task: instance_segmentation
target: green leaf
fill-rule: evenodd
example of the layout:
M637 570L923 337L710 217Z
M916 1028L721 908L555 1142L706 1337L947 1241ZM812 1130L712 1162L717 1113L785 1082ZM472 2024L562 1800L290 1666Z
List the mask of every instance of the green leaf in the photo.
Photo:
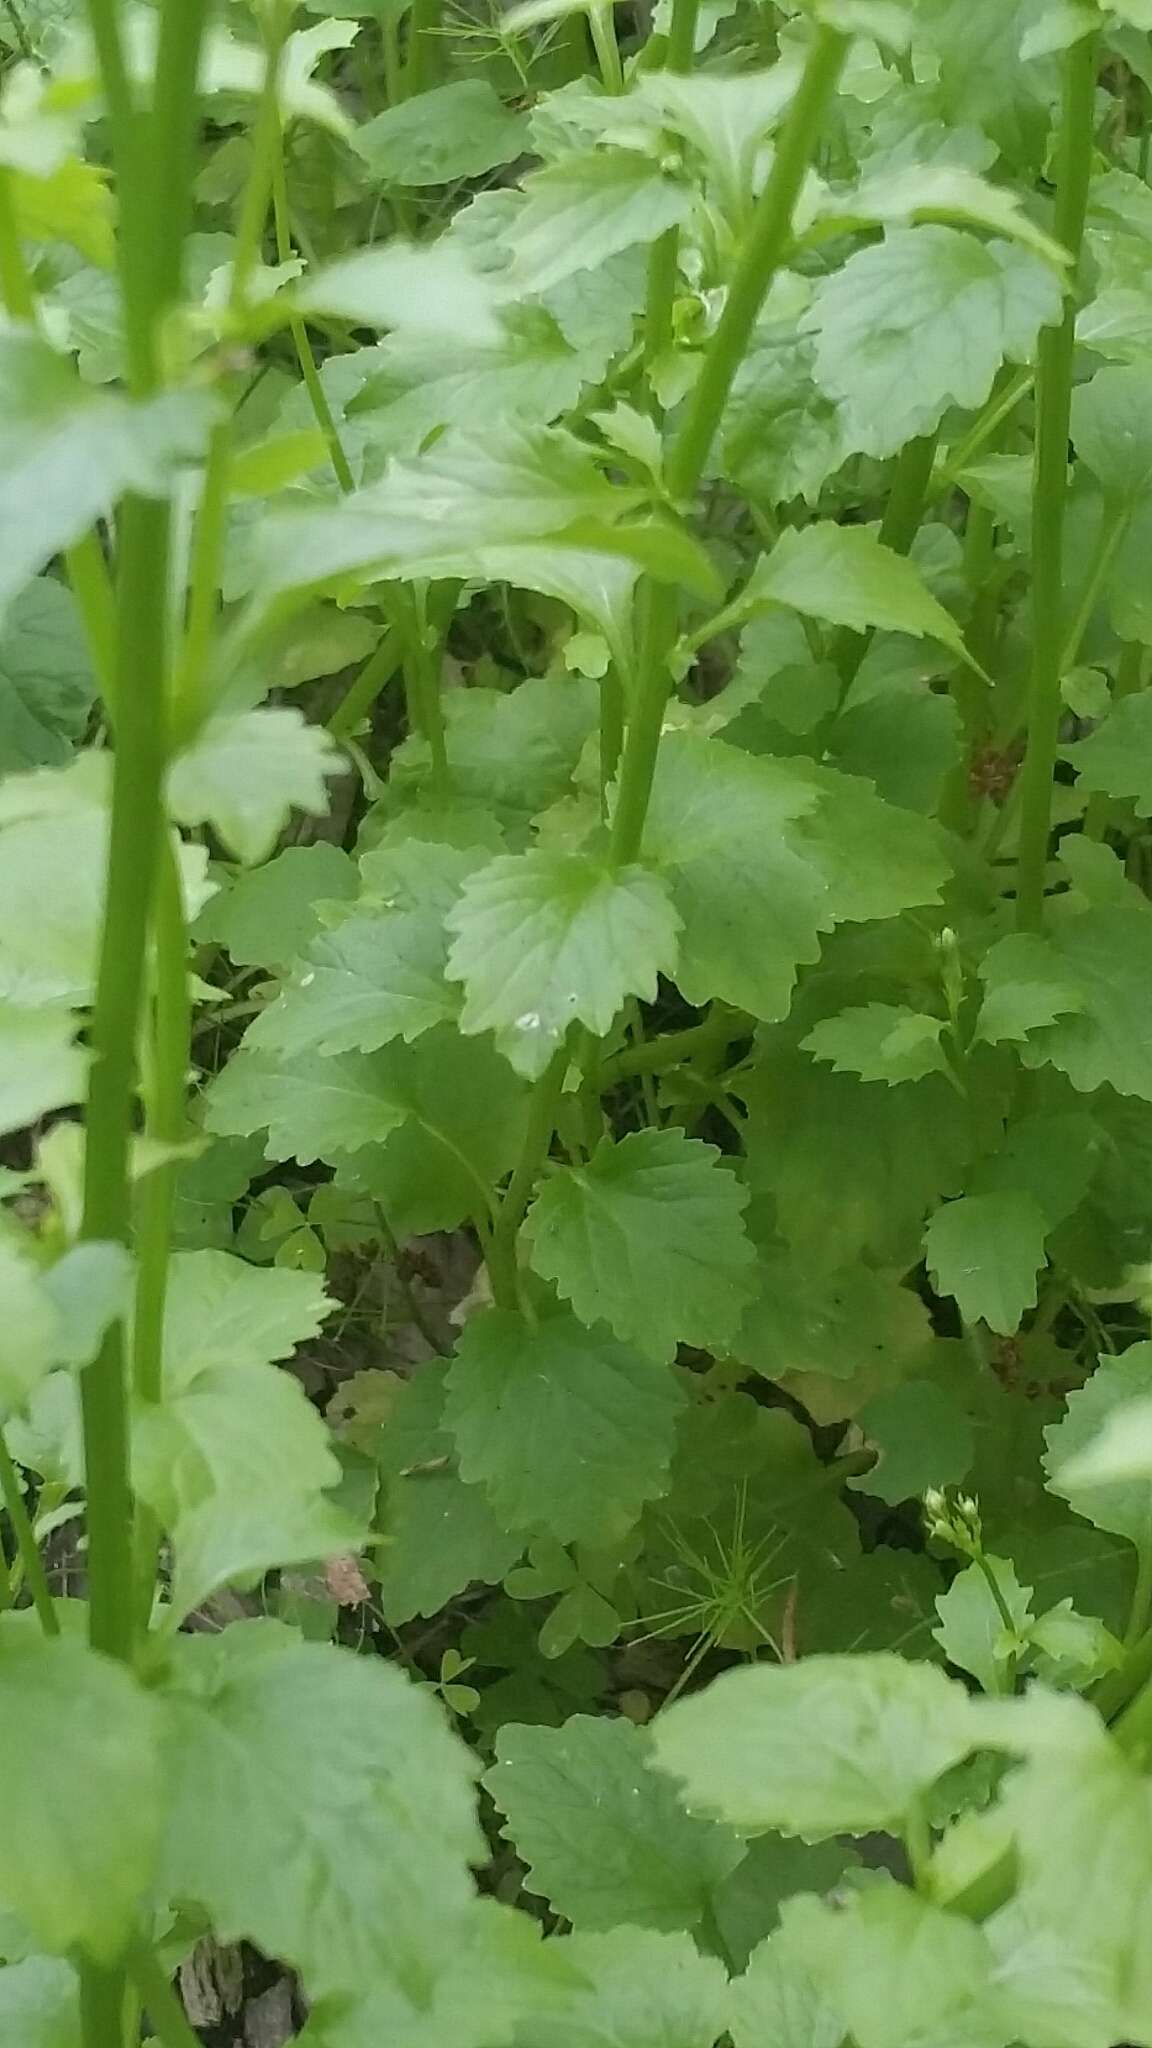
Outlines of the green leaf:
M1094 732L1068 751L1077 771L1081 789L1131 801L1139 817L1152 816L1152 693L1145 692L1120 699Z
M881 176L867 176L852 194L828 196L823 215L834 232L869 225L889 226L928 222L954 222L985 229L1016 243L1048 261L1060 278L1067 267L1067 251L1030 219L1017 195L1004 187L992 184L962 165L945 163L930 165L917 163L901 170L886 168Z
M13 599L0 624L0 774L65 761L83 735L95 695L95 682L76 605L69 589L51 577L37 577Z
M900 1270L876 1271L859 1261L829 1271L822 1261L817 1271L789 1255L771 1253L760 1261L755 1275L759 1291L747 1311L732 1350L741 1360L773 1381L797 1375L817 1375L849 1382L854 1404L857 1389L878 1372L882 1384L903 1376L924 1353L932 1335L926 1308L909 1288L902 1286Z
M755 1256L741 1222L748 1195L713 1147L672 1129L635 1132L616 1142L604 1137L586 1166L569 1168L546 1182L525 1224L531 1265L571 1304L584 1323L607 1322L618 1337L662 1358L671 1358L679 1341L705 1349L721 1349L733 1339L754 1284L750 1269Z
M639 243L649 243L685 218L690 204L690 188L663 173L647 156L621 149L575 153L530 175L524 182L525 200L504 240L513 253L508 282L517 290L540 295L575 274L597 268L618 252Z
M635 864L616 871L592 855L557 853L542 848L495 860L470 877L445 923L455 937L446 968L450 978L465 983L465 1000L459 1026L466 1035L494 1029L499 1045L518 1072L530 1078L541 1075L573 1024L583 1024L594 1036L604 1036L629 994L653 1001L659 974L673 971L679 922L662 878Z
M893 1084L918 1080L932 1072L948 1072L947 1060L939 1039L947 1027L945 1021L904 1006L873 1003L844 1011L816 1026L801 1044L817 1058L828 1061L836 1072L852 1072L869 1081Z
M623 1923L669 1931L695 1928L709 1911L714 1890L742 1859L745 1845L731 1830L687 1814L668 1780L649 1768L650 1734L626 1720L574 1716L559 1728L507 1725L496 1738L496 1761L483 1782L508 1822L504 1831L528 1868L527 1888L547 1898L555 1911L583 1930L606 1930Z
M24 1407L44 1377L58 1366L82 1367L93 1360L107 1324L125 1312L131 1296L132 1268L128 1256L120 1246L91 1242L73 1247L46 1270L16 1241L0 1236L0 1420Z
M1114 1744L1101 1742L1093 1749L1036 1756L1010 1776L1002 1800L1003 1819L1011 1832L1018 1871L1016 1898L991 1922L989 1932L998 1956L998 1975L1008 2037L1083 2045L1134 2039L1147 2032L1152 2003L1152 1931L1148 1909L1152 1876L1149 1857L1152 1798L1147 1777L1132 1767Z
M524 836L530 819L569 791L576 765L597 721L597 695L594 685L580 679L532 678L505 694L474 686L447 694L445 709L447 755L457 805L468 825L467 807L474 805L481 814L492 812ZM408 740L394 761L392 792L423 787L427 774L427 748ZM491 843L475 835L475 844Z
M1002 360L1029 361L1041 326L1059 319L1063 292L1049 265L1001 240L986 243L948 226L923 225L891 231L882 243L860 250L816 288L806 325L816 336L815 376L820 389L839 405L845 448L881 457L892 455L911 438L932 432L951 405L970 410L984 404Z
M841 2048L845 2033L845 2024L830 2002L827 1969L829 1930L823 1905L813 1897L803 1896L787 1900L782 1907L779 1930L757 1947L749 1959L745 1973L732 1982L729 1993L729 2029L735 2048L760 2048L768 2041L776 2048Z
M654 1728L654 1761L681 1781L687 1806L752 1833L772 1829L816 1839L842 1833L898 1832L923 1792L976 1745L978 1738L967 1694L935 1668L886 1655L807 1658L791 1666L762 1665L726 1673L701 1692L664 1710Z
M0 1620L0 1710L5 1736L0 1751L0 1796L6 1821L0 1840L0 1903L12 1910L44 1949L63 1955L80 1948L102 1963L112 1962L129 1936L150 1884L161 1815L161 1792L155 1703L128 1672L69 1639L44 1640L15 1615Z
M0 605L15 597L58 553L80 539L98 519L107 515L126 488L154 496L168 493L176 461L198 455L209 416L204 400L175 392L139 405L85 385L67 360L55 354L41 338L27 331L10 330L0 336L0 566Z
M821 521L804 527L786 529L769 555L761 558L738 601L743 612L768 604L784 605L804 615L860 632L872 628L934 638L963 655L963 641L955 621L928 589L914 563L887 547L868 529Z
M502 1529L481 1486L465 1484L452 1472L432 1471L395 1479L389 1487L386 1521L386 1543L380 1557L377 1594L381 1611L394 1629L420 1615L435 1617L472 1583L498 1585L521 1554L523 1539Z
M1143 364L1109 366L1098 371L1089 381L1076 387L1072 395L1071 434L1079 458L1097 478L1108 500L1137 501L1152 484L1152 435L1148 422L1148 409L1152 399L1152 367Z
M311 1051L291 1060L243 1047L214 1079L206 1095L205 1128L222 1136L244 1136L267 1130L269 1158L295 1159L304 1166L320 1158L332 1164L365 1146L387 1139L404 1122L405 1110L391 1085L396 1071L395 1052L390 1048L372 1055L348 1054L327 1057L320 1063Z
M323 840L307 846L290 847L259 869L243 872L209 901L198 922L197 935L223 945L237 966L285 967L301 954L319 929L317 910L320 904L349 900L357 894L359 882L355 865L339 848Z
M972 1674L986 1693L994 1695L1011 1689L1007 1682L1008 1662L1017 1646L1007 1629L982 1567L972 1562L959 1571L946 1592L938 1596L935 1602L940 1624L932 1631L948 1662ZM985 1560L995 1579L1018 1636L1025 1632L1031 1619L1031 1588L1020 1584L1012 1561L991 1555Z
M311 1995L361 1995L367 1984L427 1969L434 1934L449 1947L473 1896L467 1865L486 1854L473 1811L471 1758L448 1728L436 1702L393 1664L324 1645L299 1643L275 1624L235 1625L220 1637L179 1637L165 1700L170 1806L162 1864L163 1894L204 1908L220 1941L247 1940L301 1970Z
M76 1103L85 1092L89 1054L75 1043L75 1020L65 1011L20 1008L0 1000L0 1132L14 1132L32 1124L51 1111Z
M973 1427L961 1403L949 1390L929 1381L911 1379L890 1390L879 1393L860 1410L857 1422L879 1453L876 1466L859 1478L849 1480L850 1487L895 1505L923 1494L928 1488L949 1486L967 1477L974 1455Z
M0 2040L14 2048L80 2048L77 1975L67 1964L36 1955L0 1968Z
M685 1397L669 1368L618 1342L605 1329L587 1330L572 1317L560 1315L533 1325L511 1311L497 1310L474 1318L463 1331L449 1375L445 1426L455 1442L463 1479L484 1486L500 1520L509 1528L548 1531L561 1542L613 1543L629 1530L645 1502L659 1496L666 1486L676 1418Z
M1027 1067L1055 1066L1084 1094L1106 1085L1120 1093L1152 1102L1152 1052L1144 1025L1152 992L1152 920L1142 903L1098 905L1057 925L1046 939L1023 933L997 942L980 968L988 990L980 1021L981 1035L990 1036L989 1019L998 1037L1025 1038L1020 1057Z
M507 109L487 79L459 79L391 107L356 129L351 143L374 175L387 185L422 187L475 177L517 157L527 146L526 118Z
M701 1954L690 1936L622 1926L608 1933L583 1933L569 1937L563 1945L567 1961L581 1972L588 1986L553 2013L536 2013L521 2038L535 2048L608 2048L711 2048L723 2032L726 1979L722 1964L713 1956Z
M1023 1190L962 1197L941 1207L929 1221L924 1241L927 1265L938 1292L954 1296L966 1323L983 1321L1002 1336L1015 1333L1026 1310L1036 1305L1036 1275L1044 1264L1048 1221L1035 1199Z
M983 1929L959 1915L946 1912L902 1886L884 1883L856 1896L842 1915L825 1911L826 1964L823 1973L829 1999L858 2048L1003 2048L1011 2033L999 2008L993 1972L993 1954Z
M211 824L231 851L245 863L254 864L268 857L294 806L316 816L329 807L324 778L340 772L344 760L322 728L308 725L300 712L290 707L276 707L210 720L189 747L175 756L168 774L168 807L182 825Z
M717 1925L734 1969L745 1969L753 1952L790 1912L789 1901L798 1893L826 1894L857 1867L856 1853L846 1844L828 1843L809 1845L788 1838L766 1835L749 1842L743 1861L718 1889L713 1902ZM806 2036L803 2048L812 2048ZM778 2039L773 2030L767 2038Z
M1084 1386L1067 1395L1065 1417L1045 1430L1047 1483L1049 1491L1068 1502L1074 1512L1098 1528L1127 1538L1143 1556L1152 1554L1152 1495L1138 1451L1144 1402L1152 1392L1152 1344L1140 1342L1116 1357L1104 1357ZM1125 1473L1117 1455L1122 1435L1127 1441L1130 1422L1135 1424L1132 1458L1136 1468Z
M397 240L354 251L314 272L295 294L296 304L307 311L365 326L393 330L417 343L440 340L493 347L503 339L501 281L475 269L465 252L448 240L418 246Z

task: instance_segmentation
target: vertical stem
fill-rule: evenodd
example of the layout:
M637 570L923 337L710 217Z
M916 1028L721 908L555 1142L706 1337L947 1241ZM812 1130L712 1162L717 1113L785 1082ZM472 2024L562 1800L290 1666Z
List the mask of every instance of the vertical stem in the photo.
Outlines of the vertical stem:
M51 1596L34 1530L28 1512L18 1474L2 1430L0 1430L0 1490L13 1532L24 1575L43 1633L49 1637L60 1634L60 1625Z
M898 457L880 531L880 540L897 553L906 556L910 552L922 521L939 439L938 434L932 433L907 443Z
M441 67L438 32L441 10L441 0L413 0L409 15L407 54L403 84L403 97L411 98L425 91L438 82Z
M668 454L666 472L671 497L690 500L700 481L724 407L767 290L787 251L795 205L818 142L823 117L844 60L847 38L823 25L816 30L803 77L780 134L771 173L755 209L718 325L705 354L683 425ZM634 859L640 849L669 684L668 658L675 640L678 612L674 587L649 583L640 600L639 654L632 716L624 753L613 835L613 855L618 865Z
M306 391L318 426L325 439L336 478L345 495L355 489L355 481L319 373L305 322L297 314L290 320L289 327ZM287 179L284 159L282 130L278 126L277 145L272 168L272 202L278 263L288 262L293 254L288 208Z
M588 13L589 28L603 85L609 94L618 95L624 91L624 77L616 35L613 0L595 0Z
M488 1266L495 1301L502 1307L518 1307L519 1293L515 1246L518 1230L528 1207L534 1186L549 1151L569 1060L566 1044L557 1051L533 1089L523 1150L500 1207L489 1249Z
M35 294L23 256L12 194L12 171L4 164L0 169L0 293L5 308L13 320L32 323L36 316Z
M679 256L679 228L673 225L653 243L649 259L647 293L643 331L644 362L649 365L670 342ZM675 73L687 73L692 65L700 0L673 0L671 22L664 54L664 68Z
M429 746L433 788L443 796L448 790L450 775L439 675L438 640L430 632L427 616L425 587L401 593L401 598L411 597L411 607L405 626L407 643L404 659L404 671L410 729L419 734Z
M1099 37L1092 33L1068 50L1059 142L1055 231L1073 259L1061 325L1043 330L1039 351L1033 509L1033 643L1027 748L1021 776L1021 818L1017 872L1017 922L1024 929L1038 929L1042 923L1053 779L1059 731L1061 666L1064 630L1063 550L1077 282L1091 168Z
M363 718L401 665L402 653L397 634L390 629L383 637L375 652L370 656L327 721L327 728L333 739L342 740L352 737Z

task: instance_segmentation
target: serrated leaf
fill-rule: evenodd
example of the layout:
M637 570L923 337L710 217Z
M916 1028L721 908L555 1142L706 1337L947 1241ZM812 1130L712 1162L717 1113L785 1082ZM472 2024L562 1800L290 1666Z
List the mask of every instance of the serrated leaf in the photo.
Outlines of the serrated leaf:
M842 1833L899 1832L902 1821L936 1778L967 1755L979 1740L966 1692L936 1669L888 1655L811 1657L789 1666L760 1665L726 1673L701 1692L664 1710L654 1729L654 1760L680 1781L689 1810L710 1814L752 1834L770 1829L815 1839Z
M210 900L199 920L197 934L224 946L237 966L285 967L302 953L318 928L317 905L348 900L356 895L359 883L355 865L341 849L323 840L309 846L290 847L258 869L245 872Z
M963 655L963 641L955 621L931 593L913 563L893 551L865 528L821 521L805 527L786 529L769 555L761 558L740 598L741 609L751 610L766 604L781 604L812 618L860 631L872 628L935 638Z
M988 990L981 1016L981 1031L987 1037L989 1013L999 1037L1025 1038L1020 1056L1028 1068L1051 1064L1065 1074L1078 1091L1086 1094L1106 1084L1120 1093L1152 1102L1152 1058L1144 1025L1152 992L1152 921L1142 904L1118 902L1098 905L1057 925L1047 938L1024 934L998 941L980 968Z
M250 1046L292 1059L303 1054L369 1053L398 1038L408 1043L457 1012L456 992L444 983L447 944L441 920L418 912L377 912L369 908L356 910L333 930L315 935L278 1000L258 1018L249 1035Z
M1036 1277L1045 1260L1044 1246L1048 1231L1047 1219L1033 1196L1023 1190L962 1197L939 1208L930 1221L924 1239L927 1265L938 1292L953 1295L966 1322L982 1321L1002 1335L1014 1334L1026 1310L1036 1305Z
M734 1337L754 1285L754 1252L741 1223L748 1194L712 1147L674 1130L650 1130L601 1141L586 1166L570 1168L546 1182L525 1223L531 1265L569 1301L584 1323L606 1322L621 1339L670 1359L679 1341L706 1349L721 1349Z
M1140 1343L1116 1357L1104 1357L1084 1386L1068 1395L1064 1418L1045 1430L1047 1489L1068 1502L1075 1513L1107 1532L1125 1537L1143 1556L1152 1553L1152 1492L1139 1459L1143 1404L1152 1391L1152 1344ZM1125 1452L1136 1469L1124 1470ZM1131 1419L1135 1427L1129 1441L1127 1426Z
M291 1060L243 1047L212 1082L206 1098L205 1128L222 1136L244 1136L267 1130L269 1157L294 1158L305 1166L320 1158L331 1164L367 1145L385 1140L403 1123L405 1112L390 1086L395 1067L389 1052L327 1056L321 1064L310 1052Z
M729 1829L687 1814L668 1780L649 1768L651 1737L626 1720L574 1716L560 1728L506 1725L497 1737L496 1762L483 1781L508 1823L504 1831L528 1868L527 1888L547 1898L555 1910L581 1929L606 1930L623 1923L669 1931L694 1928L709 1911L714 1890L744 1857L744 1843Z
M18 1242L0 1237L0 1419L22 1409L44 1378L57 1366L82 1367L94 1358L107 1325L125 1312L131 1297L132 1263L121 1247L93 1241L74 1246L50 1267L42 1268Z
M155 1702L126 1671L68 1639L42 1640L13 1615L0 1621L0 1710L6 1735L0 1751L0 1795L7 1821L0 1842L0 1902L14 1912L43 1948L64 1956L79 1948L105 1964L114 1961L129 1936L150 1883L162 1812Z
M947 1027L945 1021L904 1006L874 1003L845 1011L820 1023L801 1043L815 1058L828 1061L836 1072L856 1072L863 1080L893 1084L918 1080L932 1072L947 1072L949 1066L939 1038Z
M1148 411L1152 398L1152 369L1146 364L1106 366L1072 392L1071 436L1079 458L1100 482L1107 499L1136 502L1152 483L1152 436L1148 424ZM1139 697L1127 701L1139 704Z
M392 1628L399 1627L418 1615L434 1617L473 1582L497 1586L522 1553L523 1538L502 1528L481 1487L464 1483L452 1472L434 1471L398 1477L389 1487L385 1521L386 1543L379 1557L377 1595L381 1611Z
M779 1929L753 1951L743 1974L734 1979L729 1989L728 2026L735 2048L758 2048L768 2040L777 2048L842 2048L845 2024L831 2003L826 1971L828 1928L822 1904L814 1897L803 1896L787 1900L782 1908Z
M885 226L940 221L983 228L1033 251L1055 268L1058 277L1067 269L1067 251L1030 219L1017 195L1004 187L992 184L964 166L944 163L935 165L915 164L901 170L886 169L881 176L867 177L847 196L829 195L822 210L836 229L868 224Z
M817 287L805 325L816 337L815 375L819 387L839 405L845 448L885 458L913 438L933 431L950 405L972 410L985 402L1002 360L1028 361L1041 326L1060 318L1062 290L1050 267L1038 258L1002 242L981 243L976 237L945 226L926 225L891 231L882 243L859 251Z
M210 720L189 747L175 756L168 774L168 807L182 825L210 824L233 853L248 865L267 858L294 807L316 815L328 810L325 778L340 772L344 760L323 729L307 724L300 712L290 707L274 707Z
M14 1132L32 1124L47 1113L77 1102L84 1095L89 1054L75 1043L75 1020L66 1011L17 1008L14 1004L0 1001L0 1132Z
M682 1392L669 1368L620 1343L603 1328L588 1331L571 1316L555 1316L533 1326L513 1311L495 1310L471 1320L462 1335L449 1373L445 1425L457 1448L461 1475L471 1484L483 1484L500 1520L511 1529L550 1531L560 1542L612 1543L632 1527L644 1503L664 1491Z
M355 130L351 143L373 173L390 186L425 187L478 176L517 157L526 148L527 124L523 116L508 110L486 78L459 79L421 93L417 98L392 106Z
M711 2048L724 2029L725 1971L715 1956L701 1954L690 1935L662 1933L647 1929L620 1927L608 1933L579 1933L565 1942L566 1959L581 1972L587 1986L553 2013L534 2015L530 2031L532 2048L589 2048L589 2044L611 2043L613 2048Z
M165 1894L203 1906L222 1941L246 1939L300 1969L314 1996L360 1994L367 1983L427 1966L432 1930L439 1924L441 1943L467 1912L473 1891L466 1866L486 1853L473 1812L471 1758L449 1731L436 1702L392 1664L323 1645L300 1644L278 1626L259 1623L231 1628L221 1637L180 1638L165 1702L171 1799L162 1863Z
M525 201L505 239L513 254L509 282L522 292L544 293L575 274L595 268L615 254L638 243L649 243L685 217L690 204L689 187L666 175L645 155L621 149L575 153L530 175L524 182Z
M653 1001L659 975L674 969L679 921L662 877L634 864L616 871L592 855L556 853L541 848L495 860L470 877L444 923L455 937L445 970L451 980L464 982L465 998L459 1026L466 1035L491 1029L516 1071L530 1078L541 1074L575 1023L602 1037L630 994Z
M49 577L37 577L15 596L0 625L0 774L63 762L82 737L97 689L74 597L64 585Z
M824 1908L824 1969L820 1972L830 2002L858 2048L966 2048L1003 2048L1010 2030L999 2007L992 1949L981 1927L944 1910L902 1886L888 1884L857 1895L842 1915Z

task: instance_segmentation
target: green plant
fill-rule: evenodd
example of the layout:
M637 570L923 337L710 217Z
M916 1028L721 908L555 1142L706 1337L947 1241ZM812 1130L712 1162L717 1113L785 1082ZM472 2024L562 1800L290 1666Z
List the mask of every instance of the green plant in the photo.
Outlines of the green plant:
M316 0L10 0L0 11L0 1265L0 2048L112 2048L195 2039L170 1976L202 1938L248 1943L300 1982L307 2048L779 2045L783 2048L1101 2048L1152 2041L1147 1899L1152 1700L1151 706L1146 558L1152 522L1148 0L662 0L656 12L535 0L508 12Z

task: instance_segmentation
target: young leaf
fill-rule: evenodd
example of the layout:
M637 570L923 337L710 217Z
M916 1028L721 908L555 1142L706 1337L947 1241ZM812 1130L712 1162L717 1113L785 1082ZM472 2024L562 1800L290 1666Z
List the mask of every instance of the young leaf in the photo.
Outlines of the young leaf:
M560 1315L532 1325L513 1311L495 1310L472 1320L463 1332L449 1374L445 1425L456 1445L462 1477L484 1486L500 1520L509 1528L548 1531L561 1542L613 1543L629 1530L646 1501L658 1497L666 1485L676 1419L685 1397L669 1368L618 1342L605 1329L587 1330L571 1316Z
M1021 934L998 941L980 968L988 990L980 1022L981 1035L990 1036L989 1023L999 1037L1025 1038L1020 1056L1027 1067L1056 1066L1082 1094L1108 1085L1119 1093L1152 1102L1152 1055L1144 1025L1152 989L1152 921L1144 905L1136 901L1096 906L1061 923L1048 938Z
M377 913L368 908L356 910L333 930L315 935L281 995L256 1021L248 1035L248 1045L293 1059L302 1054L369 1053L398 1038L410 1042L437 1024L454 1016L458 1006L456 991L446 985L444 975L447 947L442 921L421 911Z
M983 1321L1001 1335L1015 1333L1026 1310L1036 1305L1036 1277L1045 1260L1044 1246L1048 1230L1047 1218L1033 1197L1023 1190L968 1196L942 1206L930 1220L924 1239L926 1260L937 1291L954 1296L966 1322Z
M943 1772L962 1760L980 1739L967 1694L936 1669L887 1655L811 1657L789 1666L760 1665L726 1673L701 1692L666 1709L654 1727L654 1762L681 1782L687 1806L753 1833L771 1829L815 1839L842 1833L897 1832L920 1797Z
M964 1567L935 1602L940 1624L932 1632L950 1663L972 1674L987 1694L995 1695L1011 1688L1006 1685L1008 1661L1016 1647L981 1566L973 1562ZM991 1556L986 1559L1018 1635L1024 1634L1031 1619L1031 1587L1021 1587L1012 1561Z
M592 855L556 853L542 848L494 861L470 877L445 923L455 937L446 974L466 986L460 1027L467 1035L491 1029L516 1071L530 1078L542 1073L572 1025L580 1022L598 1037L606 1033L628 995L654 1000L658 975L674 969L679 921L662 878L635 864L616 872Z
M738 1865L745 1844L728 1828L687 1814L668 1780L648 1767L651 1737L626 1720L574 1716L560 1728L507 1725L496 1739L496 1761L483 1782L508 1822L504 1830L528 1869L528 1888L548 1898L554 1910L584 1930L609 1929L623 1923L665 1930L691 1930L707 1914L715 1887Z
M212 719L186 749L174 757L167 780L170 813L183 825L211 824L231 851L248 865L268 857L294 806L313 814L322 814L329 804L324 779L341 771L343 759L322 728L308 725L295 708L279 707Z
M872 628L934 638L963 655L963 642L955 622L928 589L916 567L864 528L823 521L804 527L786 529L769 554L760 560L738 602L744 612L779 603L810 617L858 631Z
M26 1628L24 1616L7 1615L0 1622L0 1713L5 1733L0 1752L0 1796L7 1822L0 1837L0 1902L16 1914L44 1949L64 1956L79 1948L102 1963L112 1963L129 1937L150 1886L161 1819L161 1787L155 1701L125 1669L64 1638L46 1641Z
M176 1638L178 1653L165 1697L171 1802L162 1861L164 1893L203 1907L222 1941L246 1939L300 1969L312 1995L357 1995L378 1978L403 1977L425 1963L433 1926L445 1941L468 1910L472 1889L466 1865L486 1854L472 1806L473 1762L449 1730L435 1701L392 1664L323 1645L300 1644L278 1626L256 1623L213 1636Z
M857 2048L945 2048L1003 2048L1011 2032L999 2008L993 1953L984 1931L967 1918L945 1911L902 1886L886 1883L857 1896L842 1915L825 1911L825 1981L828 1997Z
M1063 290L1050 265L1002 241L985 242L948 226L925 225L891 231L883 242L859 251L817 287L805 325L816 337L815 374L819 387L840 406L845 447L883 458L893 454L910 439L933 431L950 405L970 409L983 405L1002 360L1028 361L1041 326L1059 319Z
M845 2032L844 2022L832 2005L827 1966L830 1932L823 1902L809 1895L787 1899L781 1910L779 1929L755 1948L743 1973L729 1987L728 2026L735 2048L759 2048L770 2040L776 2048L841 2048Z
M854 1072L864 1080L894 1084L921 1079L930 1072L947 1072L947 1060L939 1039L946 1028L944 1020L912 1010L909 1006L874 1003L845 1011L818 1024L801 1044L817 1058L828 1061L836 1072Z
M876 1394L859 1412L858 1424L878 1452L877 1464L866 1473L848 1482L851 1489L872 1495L894 1506L923 1494L927 1489L955 1484L967 1477L975 1453L972 1425L962 1403L947 1389L925 1380L909 1379L900 1385Z
M607 1322L617 1336L663 1358L672 1358L678 1342L720 1350L733 1339L752 1291L754 1252L740 1220L748 1195L713 1147L673 1130L650 1130L602 1141L586 1166L571 1168L547 1181L527 1219L530 1264L568 1300L584 1323Z
M638 243L649 243L684 218L692 201L688 186L666 175L645 155L620 149L573 154L532 174L524 183L526 198L505 239L513 254L509 281L518 291L540 295L577 273L596 268L618 252Z
M425 187L478 176L517 157L527 146L526 118L507 109L486 78L458 79L389 108L355 130L351 144L382 183L390 186Z

